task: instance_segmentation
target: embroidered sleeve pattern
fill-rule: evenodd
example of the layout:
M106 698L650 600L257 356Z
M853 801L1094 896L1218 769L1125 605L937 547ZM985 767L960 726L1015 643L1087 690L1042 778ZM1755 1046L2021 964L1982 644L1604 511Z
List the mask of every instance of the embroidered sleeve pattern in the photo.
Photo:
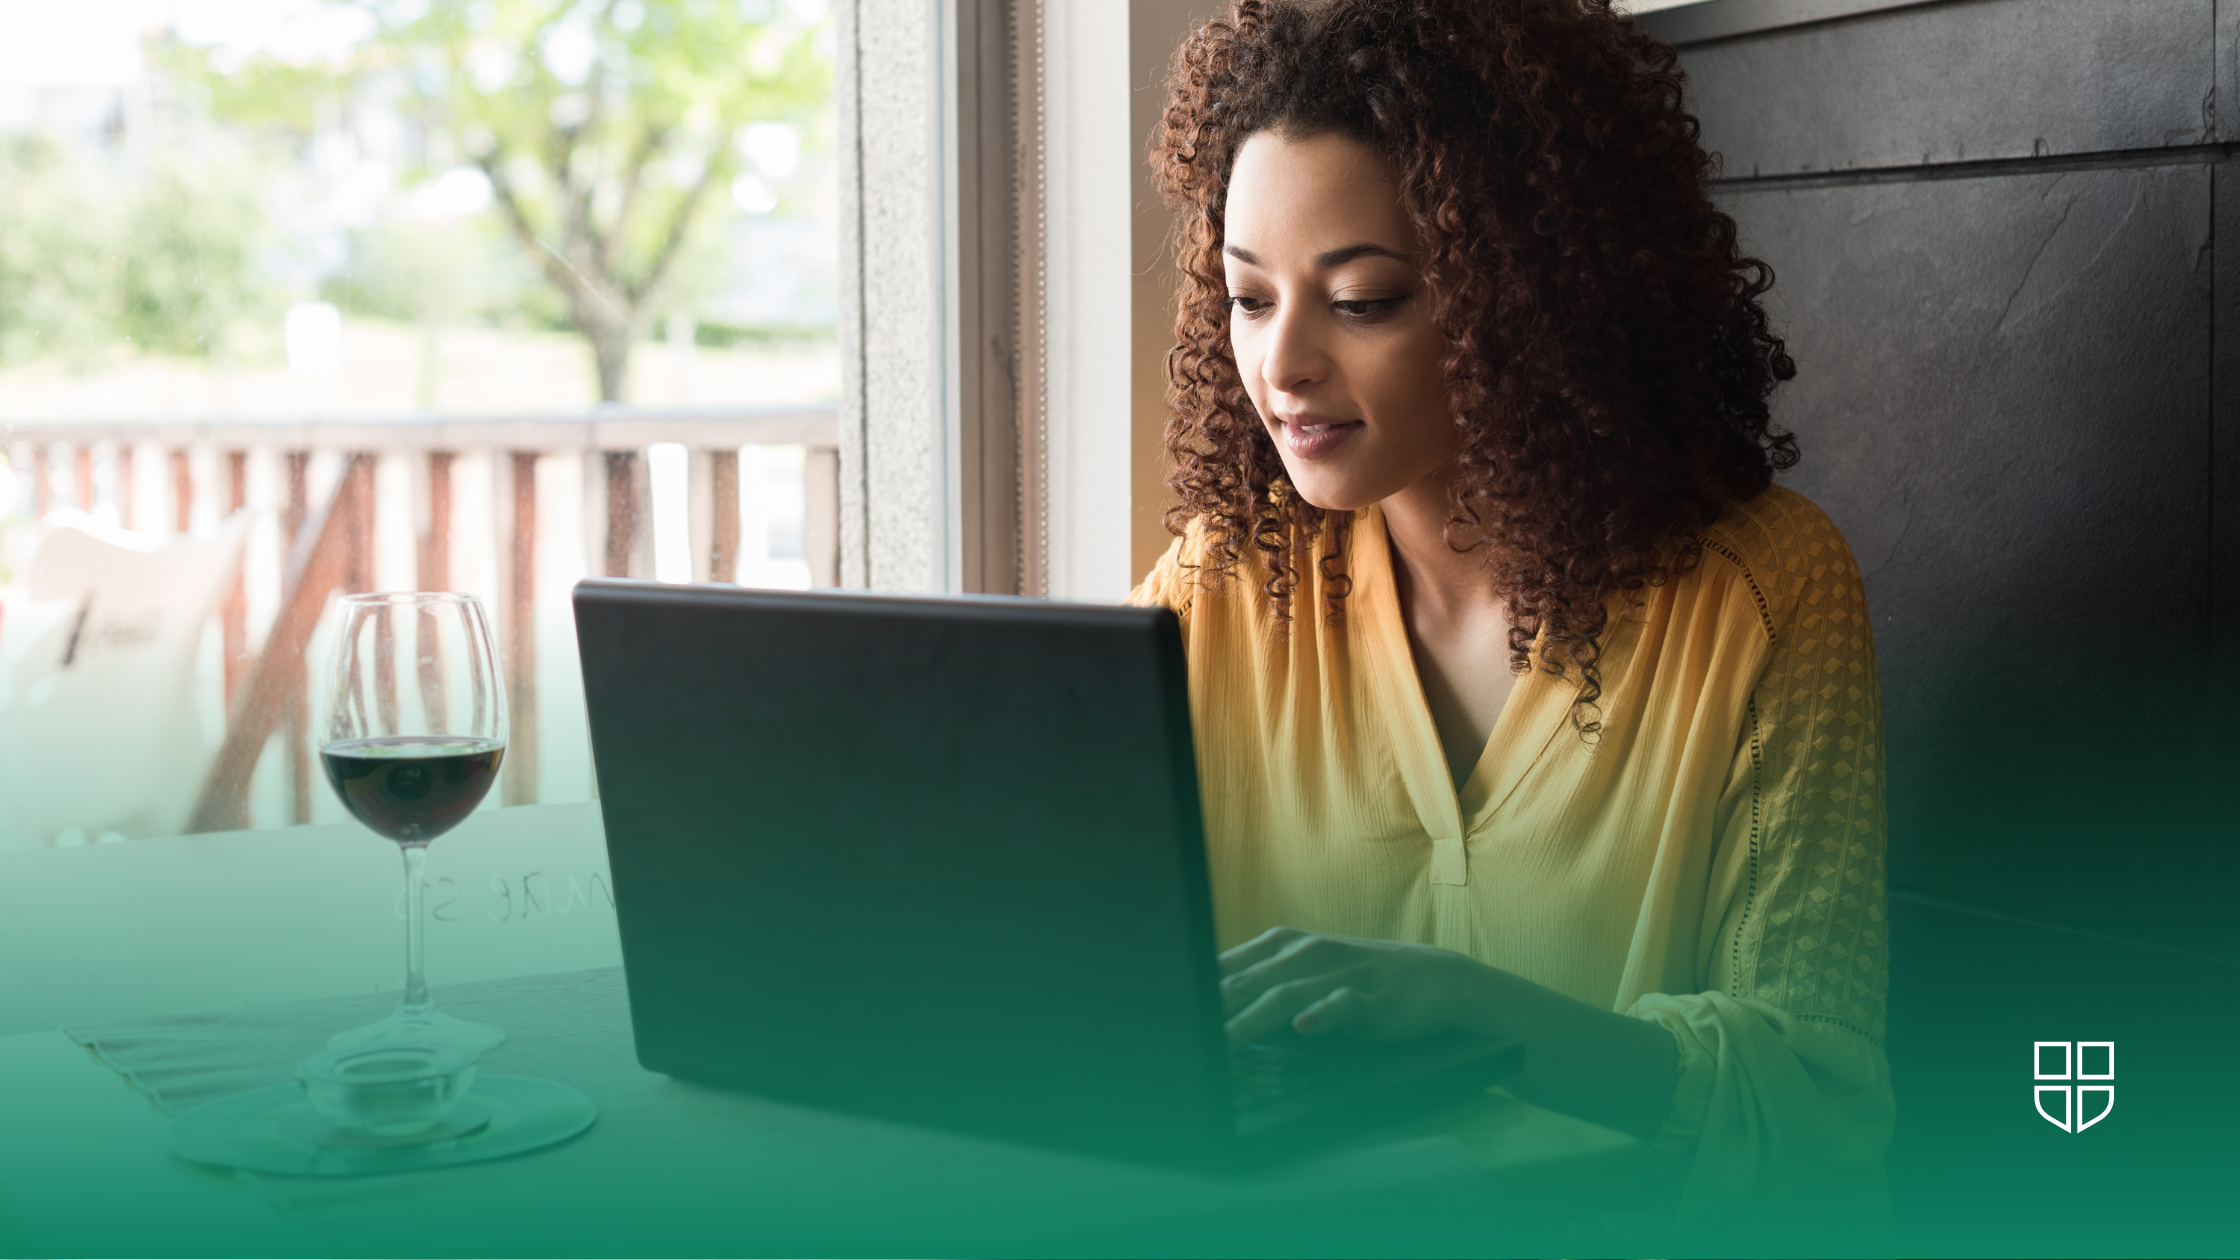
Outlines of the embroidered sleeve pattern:
M1820 512L1794 499L1770 513L1752 574L1775 610L1771 661L1752 695L1750 741L1752 800L1735 824L1750 826L1751 877L1750 900L1733 942L1733 995L1767 1003L1798 1017L1844 1027L1879 1045L1884 1031L1888 960L1883 741L1874 647L1861 578L1841 535Z

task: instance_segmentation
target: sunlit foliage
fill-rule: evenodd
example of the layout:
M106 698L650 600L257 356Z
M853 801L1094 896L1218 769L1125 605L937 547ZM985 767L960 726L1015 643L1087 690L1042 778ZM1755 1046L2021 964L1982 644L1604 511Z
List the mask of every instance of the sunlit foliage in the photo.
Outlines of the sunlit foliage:
M602 398L619 398L632 337L688 249L713 200L726 199L741 165L740 134L750 122L777 120L812 127L830 100L831 66L816 36L786 5L733 0L619 0L568 5L529 0L416 3L375 1L379 33L362 55L405 83L418 119L451 155L472 162L489 180L497 212L593 347Z

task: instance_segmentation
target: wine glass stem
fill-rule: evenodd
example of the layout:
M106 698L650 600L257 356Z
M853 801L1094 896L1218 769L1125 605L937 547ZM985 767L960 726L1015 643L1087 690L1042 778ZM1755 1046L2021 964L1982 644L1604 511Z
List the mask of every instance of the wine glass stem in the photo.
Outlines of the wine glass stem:
M432 1009L425 978L424 910L426 847L422 843L402 846L407 878L406 903L407 934L406 984L402 1012L411 1015L422 1014Z

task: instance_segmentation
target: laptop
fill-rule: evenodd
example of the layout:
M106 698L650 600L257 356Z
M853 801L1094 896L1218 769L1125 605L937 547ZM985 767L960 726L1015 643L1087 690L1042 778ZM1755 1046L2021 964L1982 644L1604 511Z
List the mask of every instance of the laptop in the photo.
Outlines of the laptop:
M1259 1164L1484 1088L1518 1070L1522 1048L1456 1034L1392 1048L1287 1033L1233 1056L1226 1043L1182 645L1171 611L992 597L925 598L587 580L573 592L578 641L638 1059L652 1071L809 1105L1142 1161L1203 1167Z

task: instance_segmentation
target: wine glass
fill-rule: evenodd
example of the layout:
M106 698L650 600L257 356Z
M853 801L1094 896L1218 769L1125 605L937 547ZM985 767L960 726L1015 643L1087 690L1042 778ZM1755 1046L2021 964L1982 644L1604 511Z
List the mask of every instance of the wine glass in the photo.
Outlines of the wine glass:
M481 604L471 595L443 592L347 595L338 604L338 631L330 676L331 716L320 754L328 781L355 819L401 848L406 872L406 983L402 1005L383 1021L334 1035L328 1048L338 1051L388 1045L489 1050L506 1036L494 1026L457 1019L434 1010L425 978L424 887L427 846L473 812L496 780L508 739L507 699L499 682L492 636Z

